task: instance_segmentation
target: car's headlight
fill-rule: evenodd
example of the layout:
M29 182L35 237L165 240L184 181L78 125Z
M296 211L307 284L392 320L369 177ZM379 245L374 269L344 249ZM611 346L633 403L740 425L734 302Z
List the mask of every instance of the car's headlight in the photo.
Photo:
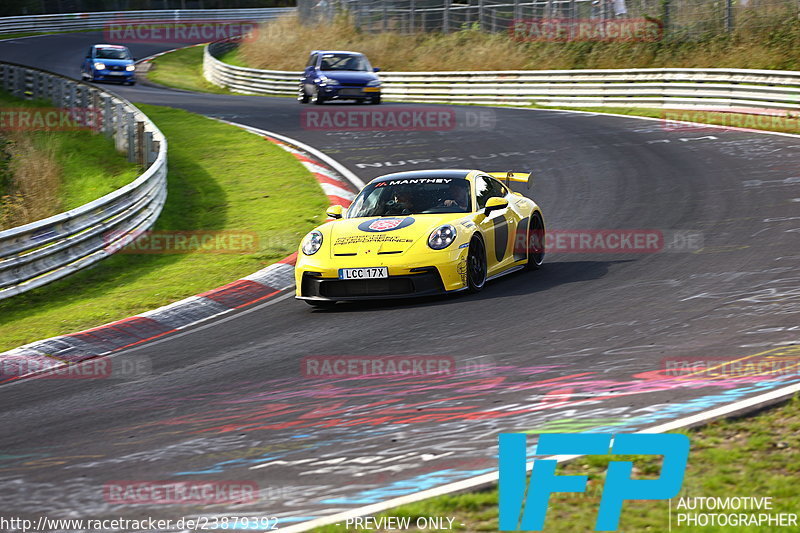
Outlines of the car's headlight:
M325 78L321 80L321 85L338 85L339 81L335 79L329 78Z
M105 70L106 68L105 64L101 62L95 62L94 65L93 65L96 70Z
M381 84L380 80L373 80L369 82L368 81L367 86L375 87L376 86L380 86Z
M316 253L320 248L323 241L323 237L321 232L317 230L313 230L304 238L302 246L302 250L305 255L312 255Z
M438 228L431 233L428 240L429 247L435 250L440 250L445 248L454 242L457 234L455 227L451 225L447 224Z
M134 71L135 69L135 65L128 65L127 67L126 65L126 70L129 71Z

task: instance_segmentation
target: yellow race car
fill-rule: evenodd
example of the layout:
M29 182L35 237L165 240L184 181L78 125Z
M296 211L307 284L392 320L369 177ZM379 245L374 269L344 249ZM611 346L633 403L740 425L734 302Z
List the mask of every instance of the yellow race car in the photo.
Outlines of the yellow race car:
M465 290L476 292L482 289L487 280L524 268L537 269L544 259L544 220L539 206L532 200L509 188L510 181L528 183L529 173L486 173L476 170L416 170L385 175L374 179L363 188L346 210L340 206L331 206L326 213L332 220L318 227L305 236L299 248L295 272L297 297L316 307L330 306L337 301L420 296Z

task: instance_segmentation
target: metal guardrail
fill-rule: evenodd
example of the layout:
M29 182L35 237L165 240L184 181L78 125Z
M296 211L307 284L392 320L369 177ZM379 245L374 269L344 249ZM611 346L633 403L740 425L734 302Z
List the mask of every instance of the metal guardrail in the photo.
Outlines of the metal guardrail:
M0 300L49 283L103 259L152 226L162 209L167 193L167 143L162 133L145 115L128 101L89 84L45 71L9 63L0 63L0 85L19 98L51 100L55 106L74 113L73 119L84 126L93 128L114 139L117 150L128 154L129 160L138 162L146 170L133 182L92 202L54 216L0 232ZM76 112L80 110L93 110L89 113Z
M116 11L101 12L56 14L4 17L0 17L0 35L6 34L75 31L80 30L103 29L107 24L125 22L157 22L168 23L235 20L260 21L272 19L287 13L293 12L296 8L251 8L249 9L202 9L168 10Z
M613 107L699 108L711 110L751 109L800 110L800 72L790 71L713 68L649 68L633 69L447 72L381 72L383 98L388 100L439 103L502 104L523 105ZM229 41L213 43L205 48L203 68L206 79L215 84L239 92L253 94L297 94L301 72L264 70L240 67L224 63L216 58L238 44Z

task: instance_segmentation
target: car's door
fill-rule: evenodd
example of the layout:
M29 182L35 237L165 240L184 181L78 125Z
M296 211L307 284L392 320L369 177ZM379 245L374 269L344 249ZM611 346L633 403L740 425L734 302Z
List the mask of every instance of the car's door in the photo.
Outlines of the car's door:
M483 211L489 198L498 197L506 199L509 203L507 208L494 211L481 220L479 219L478 224L487 240L486 244L488 271L489 276L499 273L515 261L513 241L521 218L518 208L511 193L506 186L489 176L480 175L475 178L477 209Z

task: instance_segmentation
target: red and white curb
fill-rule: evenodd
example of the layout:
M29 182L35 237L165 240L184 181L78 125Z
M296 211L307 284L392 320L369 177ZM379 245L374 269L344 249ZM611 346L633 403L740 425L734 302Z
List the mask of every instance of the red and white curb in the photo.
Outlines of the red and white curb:
M51 372L86 360L104 356L169 334L273 297L294 286L295 253L274 264L245 277L222 286L138 315L79 332L45 339L0 353L0 383ZM333 159L313 148L284 136L228 122L258 135L290 152L313 174L332 204L349 206L355 190L363 186L363 182Z

